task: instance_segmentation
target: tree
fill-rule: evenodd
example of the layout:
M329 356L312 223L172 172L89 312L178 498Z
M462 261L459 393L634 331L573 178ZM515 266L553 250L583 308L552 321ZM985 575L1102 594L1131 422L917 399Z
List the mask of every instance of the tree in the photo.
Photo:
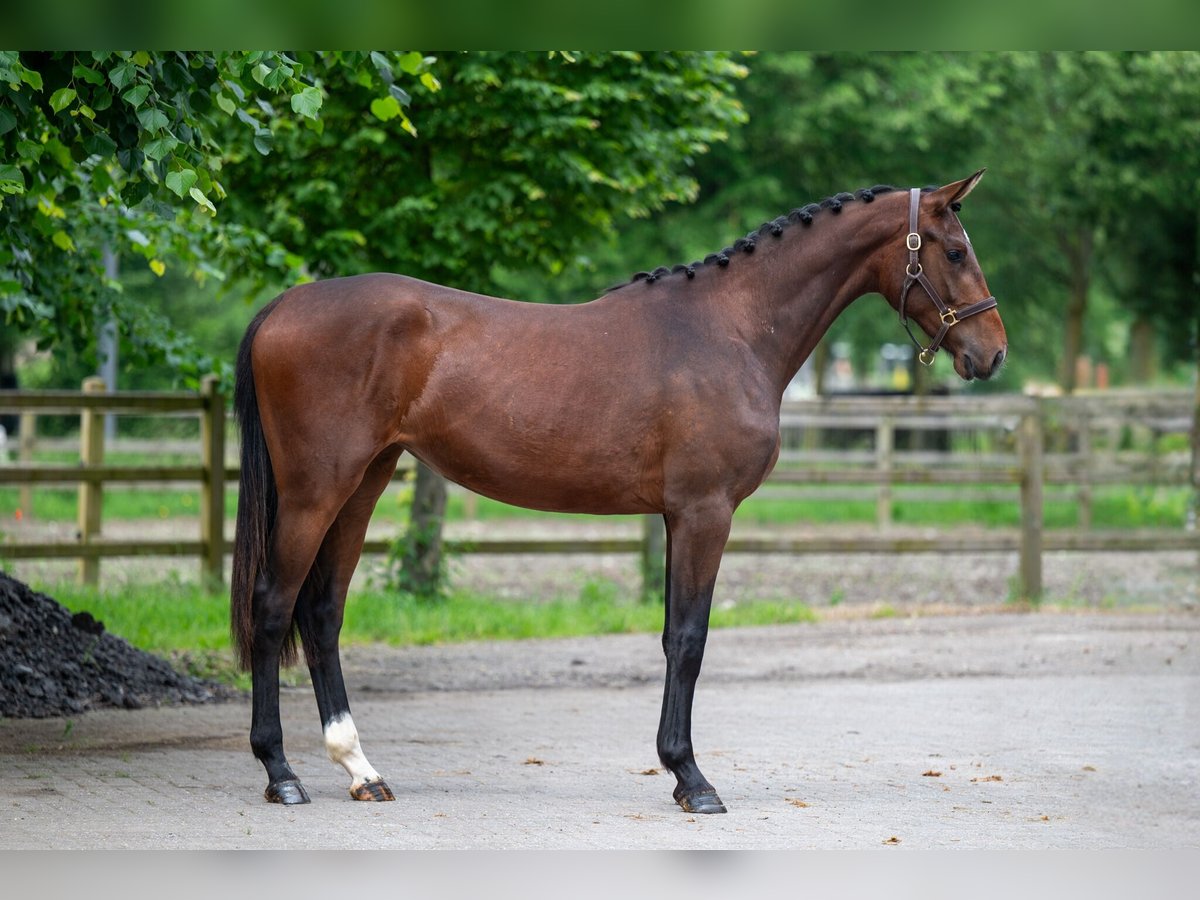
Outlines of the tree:
M38 339L44 345L88 346L96 320L115 316L134 357L169 360L182 373L194 375L219 367L218 361L201 358L171 323L123 294L120 283L106 277L102 257L105 250L143 261L159 277L169 265L184 267L193 278L223 278L226 270L274 271L277 275L299 273L304 261L251 228L216 213L226 191L222 169L228 154L240 146L265 156L282 121L317 129L323 98L322 78L329 72L356 78L386 102L393 88L367 53L310 55L306 65L284 52L2 51L0 55L0 307L7 327Z
M328 75L321 130L284 122L275 129L276 151L269 159L247 152L224 167L235 217L307 261L310 275L321 277L387 269L477 292L496 293L498 272L530 269L552 277L570 267L584 242L610 232L622 217L643 217L669 203L693 200L698 188L688 165L745 118L731 87L745 72L729 53L473 53L444 56L436 61L437 83L413 85L410 108L417 134L395 118L398 105L372 102L368 89L340 72ZM440 583L440 528L446 485L421 466L414 495L413 520L405 544L402 586L425 596L436 592Z

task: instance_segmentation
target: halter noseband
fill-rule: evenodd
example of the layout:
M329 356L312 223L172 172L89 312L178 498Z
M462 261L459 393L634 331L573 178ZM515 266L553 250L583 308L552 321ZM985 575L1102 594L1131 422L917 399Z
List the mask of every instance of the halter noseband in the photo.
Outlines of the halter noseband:
M921 190L913 187L910 192L909 231L906 237L906 245L909 252L909 260L899 302L899 313L901 322L918 350L921 363L929 367L933 364L935 355L951 327L966 318L998 306L995 296L991 296L958 310L952 309L945 304L932 284L924 274L919 259L921 239L918 229L918 215ZM908 292L914 283L919 283L934 304L941 318L941 327L929 345L923 348L911 329L905 311Z

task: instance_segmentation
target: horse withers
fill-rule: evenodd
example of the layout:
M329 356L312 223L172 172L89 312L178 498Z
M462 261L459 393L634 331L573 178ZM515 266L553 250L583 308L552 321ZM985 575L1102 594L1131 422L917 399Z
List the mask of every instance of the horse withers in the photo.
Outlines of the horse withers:
M705 646L714 585L734 510L768 476L780 452L779 415L783 391L834 320L856 297L879 292L898 312L927 365L944 349L962 379L988 378L1000 368L1007 351L1005 330L956 211L983 171L941 188L903 191L884 186L846 193L792 211L699 262L643 272L586 304L553 306L482 296L398 275L379 274L333 279L292 287L253 319L238 352L235 406L242 428L242 467L231 593L232 627L241 662L253 675L251 747L267 771L266 799L291 805L310 799L284 755L278 700L280 665L295 661L297 634L309 666L329 756L347 770L354 799L389 800L394 796L362 752L341 674L338 641L348 585L359 559L370 515L404 451L468 489L510 504L547 511L663 515L667 528L664 645L667 675L656 750L677 781L673 797L689 813L722 813L726 808L695 762L691 734L692 700ZM921 348L909 320L932 339Z

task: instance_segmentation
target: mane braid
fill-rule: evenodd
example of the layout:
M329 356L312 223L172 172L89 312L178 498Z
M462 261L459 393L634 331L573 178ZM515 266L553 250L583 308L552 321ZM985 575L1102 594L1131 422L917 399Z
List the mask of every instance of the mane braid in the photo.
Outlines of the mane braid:
M809 203L765 223L745 236L736 240L733 244L689 264L677 264L672 267L661 266L651 271L641 271L636 273L626 282L609 287L604 293L610 293L638 282L644 282L649 285L667 276L683 274L690 280L694 277L698 268L715 264L723 269L729 265L732 257L739 253L753 254L758 242L769 238L780 238L787 227L799 224L803 227L811 226L815 217L824 211L834 214L840 213L845 203L856 201L870 203L879 195L898 190L892 185L877 185L870 188L864 188L852 193L842 192L816 203ZM932 188L922 188L926 192Z

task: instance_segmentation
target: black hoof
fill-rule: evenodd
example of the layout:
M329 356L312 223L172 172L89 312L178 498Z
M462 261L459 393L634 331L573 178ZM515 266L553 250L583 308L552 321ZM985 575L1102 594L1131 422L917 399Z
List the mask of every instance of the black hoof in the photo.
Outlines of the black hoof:
M363 801L394 801L394 795L383 779L373 780L350 789L350 794L353 799Z
M726 808L715 791L710 789L689 795L676 794L675 799L685 812L696 814L718 814L727 812Z
M289 805L305 804L311 802L309 797L299 780L288 780L269 784L264 793L264 797L268 802Z

